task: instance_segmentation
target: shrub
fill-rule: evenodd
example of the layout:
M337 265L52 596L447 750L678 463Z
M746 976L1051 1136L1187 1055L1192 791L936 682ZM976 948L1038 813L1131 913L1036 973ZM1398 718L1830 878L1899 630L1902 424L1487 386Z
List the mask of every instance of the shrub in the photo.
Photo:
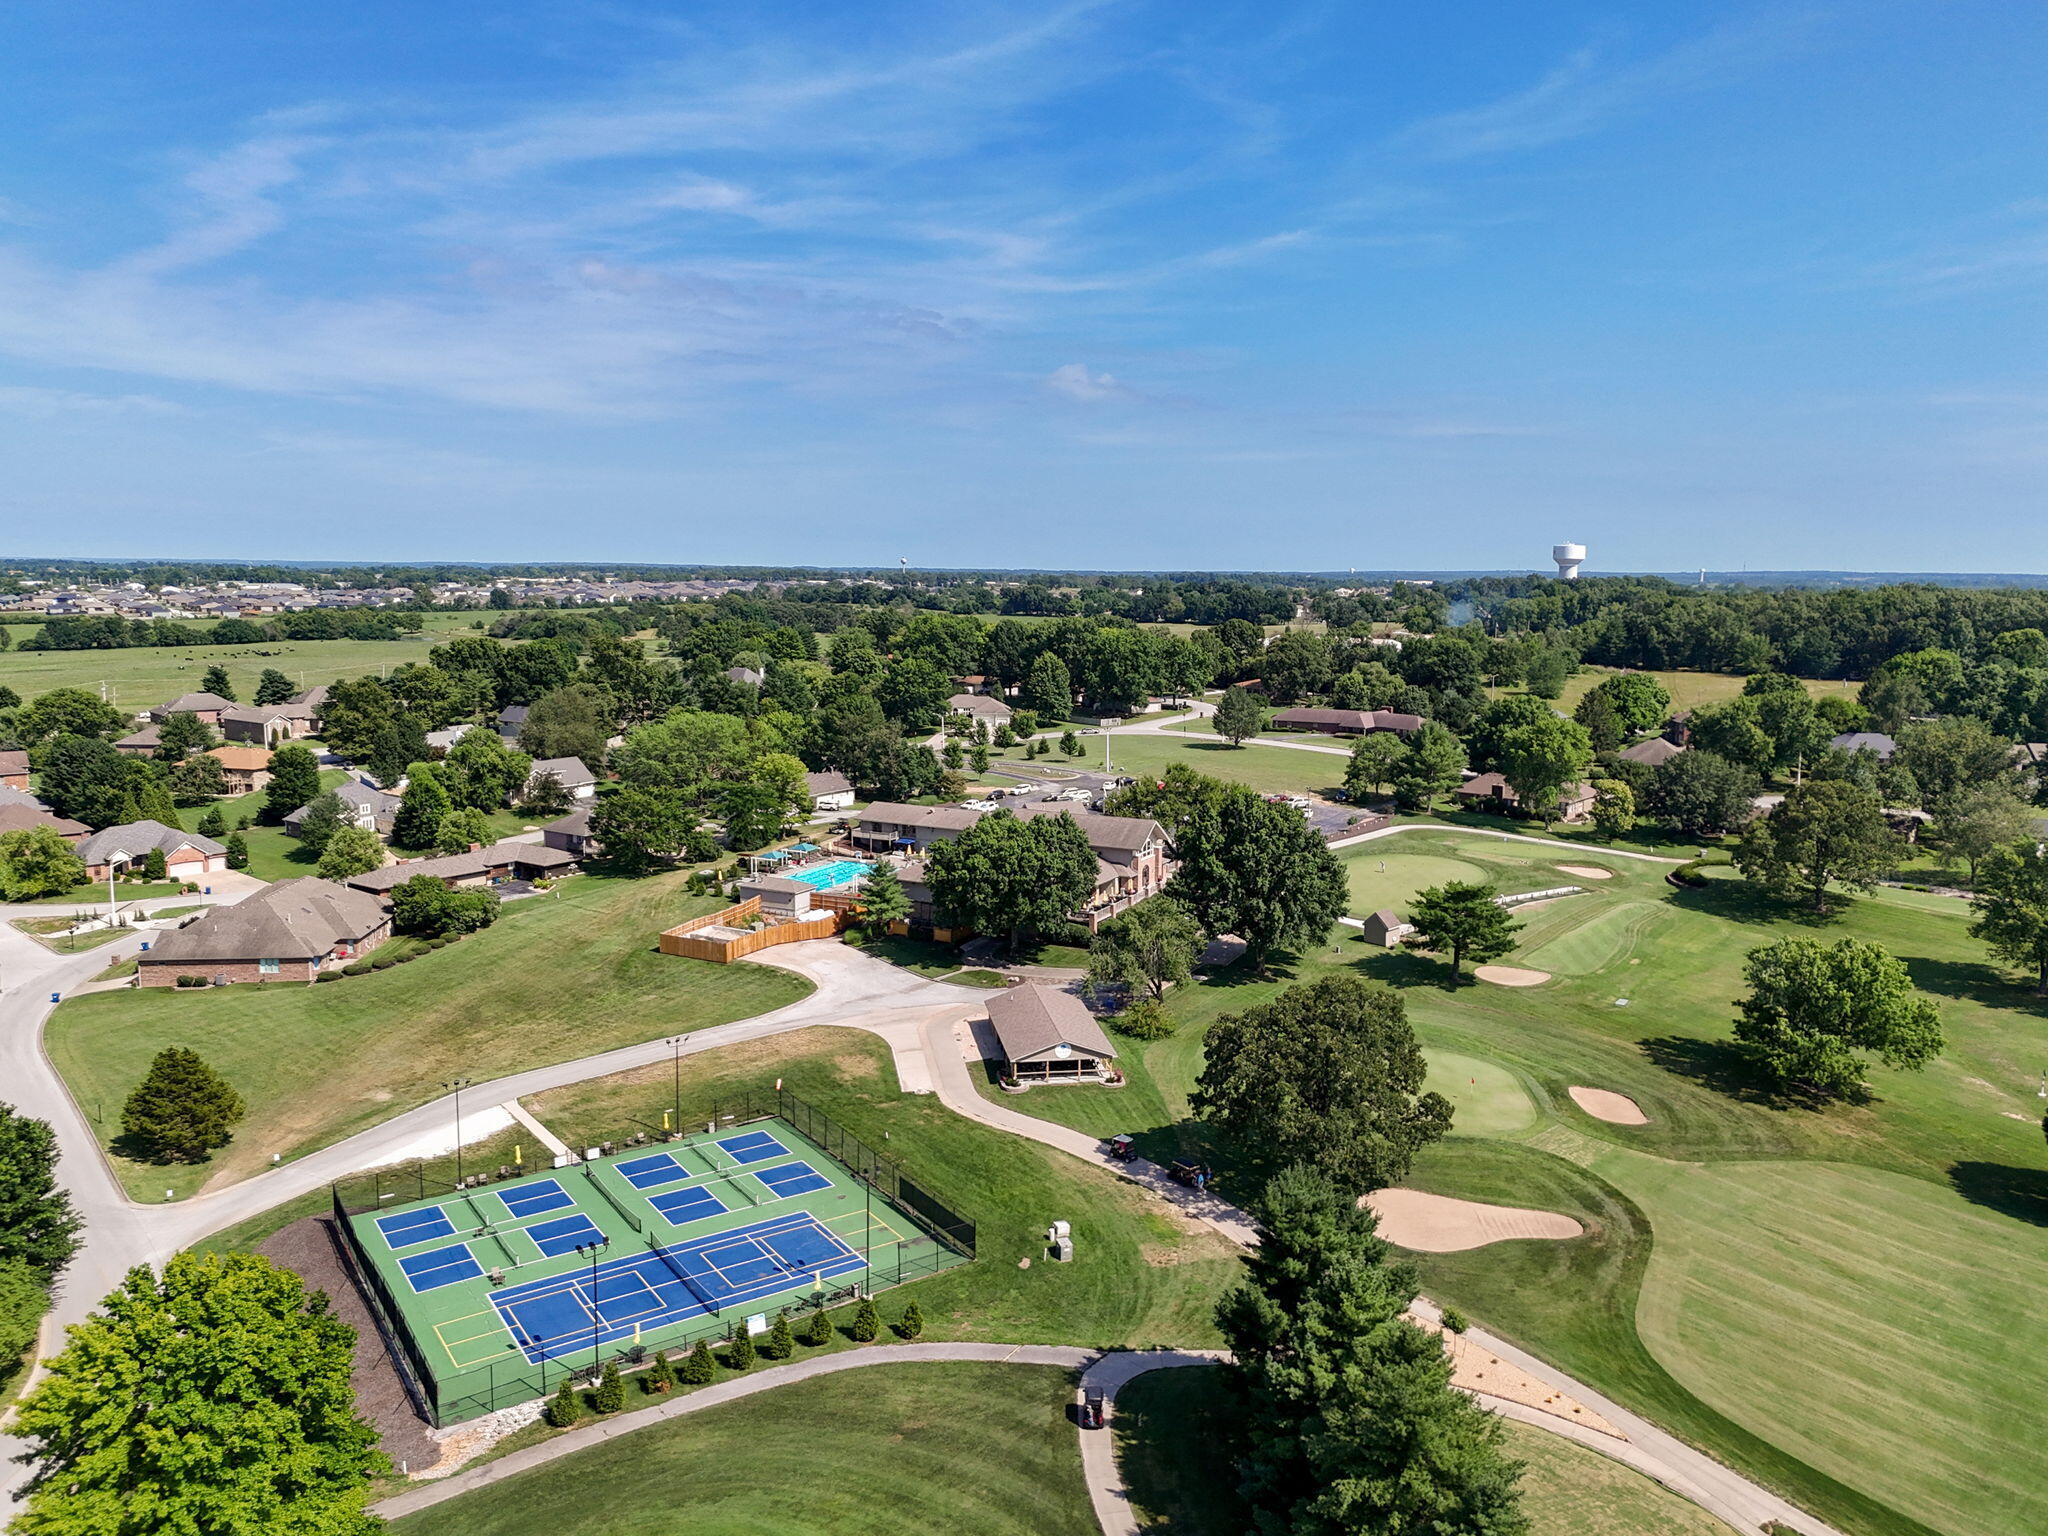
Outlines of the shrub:
M678 1379L684 1384L699 1385L709 1383L716 1378L717 1362L706 1341L700 1340L677 1370Z
M427 941L427 948L431 950L439 950L446 947L450 940L445 936L437 936Z
M208 983L205 977L190 975L181 975L176 978L175 986L179 988L196 988L205 987Z
M726 1355L726 1363L729 1369L738 1372L750 1370L756 1363L758 1351L751 1335L743 1321L739 1332L728 1348Z
M1441 1322L1444 1329L1454 1334L1463 1334L1469 1328L1469 1321L1461 1311L1454 1307L1444 1307L1441 1311Z
M871 1297L863 1296L856 1310L851 1329L851 1336L856 1342L867 1343L875 1341L879 1336L881 1329L880 1315Z
M361 959L352 962L341 968L341 974L349 976L357 976L367 973L372 967L369 959Z
M420 951L411 949L406 949L392 957L393 963L400 964L408 963L419 957Z
M600 1414L615 1413L623 1408L625 1400L624 1386L617 1363L614 1359L605 1363L599 1382L592 1394L592 1406Z
M1130 1038L1145 1041L1166 1038L1174 1033L1176 1025L1162 1004L1155 999L1145 998L1134 1002L1110 1022L1117 1032Z
M640 1375L640 1384L643 1392L651 1395L666 1394L676 1385L676 1375L674 1365L666 1354L656 1351L651 1367Z
M896 1331L900 1337L906 1340L914 1340L920 1337L924 1328L924 1321L920 1306L913 1299L905 1308L896 1326Z
M832 1342L833 1328L829 1314L820 1306L810 1315L798 1336L803 1344L810 1347L821 1347Z
M341 972L328 970L316 973L315 980L322 983L341 979Z
M370 958L369 965L372 970L385 970L398 963L398 955L386 952L382 952Z
M544 1420L553 1428L567 1428L582 1419L584 1410L582 1401L570 1378L565 1377L555 1395L549 1402L543 1413Z
M760 1351L765 1357L776 1360L786 1360L794 1354L796 1346L794 1331L786 1313L777 1316L766 1341Z

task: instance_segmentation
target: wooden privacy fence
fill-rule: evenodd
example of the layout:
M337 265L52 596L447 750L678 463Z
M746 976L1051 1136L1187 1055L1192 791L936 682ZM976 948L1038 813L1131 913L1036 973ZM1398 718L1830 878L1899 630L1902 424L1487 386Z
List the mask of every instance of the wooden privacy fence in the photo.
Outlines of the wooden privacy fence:
M823 911L807 918L767 921L763 926L742 930L739 925L761 915L761 899L754 896L731 907L687 921L663 932L659 940L659 952L725 964L768 947L811 939L834 937L840 930L844 916L838 911Z

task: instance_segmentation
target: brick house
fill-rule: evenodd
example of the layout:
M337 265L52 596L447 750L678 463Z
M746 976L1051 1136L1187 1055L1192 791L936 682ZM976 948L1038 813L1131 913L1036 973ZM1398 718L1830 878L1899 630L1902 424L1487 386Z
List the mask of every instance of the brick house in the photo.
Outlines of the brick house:
M1521 809L1518 795L1500 772L1492 772L1476 776L1463 784L1454 792L1460 805L1468 809L1500 813L1515 812ZM1582 781L1566 786L1560 793L1553 815L1556 820L1568 822L1581 820L1590 814L1595 800L1595 793L1590 783Z
M234 701L209 692L197 692L186 694L146 711L148 720L161 724L173 714L184 713L193 714L210 726L218 726L223 713L237 707Z
M200 976L213 985L248 982L310 981L318 974L368 954L390 936L390 918L383 901L329 881L308 877L277 882L238 903L215 907L153 943L151 949L138 957L137 983L145 988L175 986L180 976Z
M271 779L269 766L272 755L268 747L248 745L224 745L211 749L208 754L222 763L229 796L239 796L265 788Z
M1367 711L1314 707L1299 707L1279 711L1271 717L1270 726L1277 729L1303 731L1330 735L1359 736L1384 731L1391 731L1405 736L1419 730L1423 720L1421 716L1390 710Z
M161 726L151 722L130 734L116 740L113 744L116 750L128 756L146 758L154 756L161 744Z
M456 854L387 864L378 869L350 877L346 883L355 890L380 897L386 896L398 885L421 874L431 875L458 889L487 888L515 881L532 881L575 873L581 861L575 853L538 844L506 841Z
M53 829L75 846L91 834L91 829L82 823L55 815L37 803L14 801L0 805L0 833L41 828Z
M88 878L97 882L141 866L153 849L164 853L168 879L192 882L227 869L225 846L211 838L177 829L149 819L133 823L106 828L83 839L76 847L86 866Z
M401 797L359 782L351 781L337 786L331 792L343 803L345 819L355 825L388 837L401 803ZM298 837L309 805L298 807L283 818L283 828L288 835Z
M278 705L239 706L223 711L218 722L219 733L229 742L251 743L267 747L282 741L313 735L315 722L314 711L305 704L289 701Z
M982 693L962 692L949 697L945 704L949 713L964 715L987 721L992 725L1010 721L1013 712L1009 705L997 698Z
M0 786L24 790L29 788L29 766L27 752L22 750L8 749L0 751Z

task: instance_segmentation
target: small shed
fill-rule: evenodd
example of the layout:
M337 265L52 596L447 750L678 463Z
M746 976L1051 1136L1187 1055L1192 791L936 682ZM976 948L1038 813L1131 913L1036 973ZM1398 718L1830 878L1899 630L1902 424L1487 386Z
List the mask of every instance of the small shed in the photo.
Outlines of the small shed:
M1405 921L1390 909L1380 909L1363 920L1362 937L1366 943L1388 948L1396 947L1404 937L1414 932L1414 925Z
M1076 996L1051 987L1030 983L992 995L987 1014L1002 1052L1004 1075L1024 1083L1101 1081L1117 1054L1097 1020Z
M759 898L761 912L767 916L782 918L797 918L809 915L814 888L804 882L777 875L758 875L742 880L738 887L738 899Z

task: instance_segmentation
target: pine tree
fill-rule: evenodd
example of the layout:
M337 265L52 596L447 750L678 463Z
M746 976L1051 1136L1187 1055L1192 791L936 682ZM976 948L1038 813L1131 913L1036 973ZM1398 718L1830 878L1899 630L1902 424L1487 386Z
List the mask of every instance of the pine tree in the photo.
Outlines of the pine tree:
M182 823L175 805L171 788L162 772L148 765L142 765L148 770L138 777L135 793L135 800L140 819L154 820L173 830L182 830Z
M265 668L262 672L252 701L258 705L281 704L291 699L295 690L291 681L283 672L273 668Z
M649 1369L641 1374L640 1380L643 1392L652 1395L664 1394L672 1390L676 1383L675 1366L665 1353L657 1351Z
M877 933L886 933L893 923L907 921L911 912L911 904L894 865L885 861L876 864L865 876L860 889L859 910L864 924Z
M142 1156L159 1161L196 1161L232 1140L232 1126L242 1118L246 1108L240 1095L192 1050L174 1046L161 1050L123 1108L123 1135Z
M287 743L275 749L269 765L271 776L265 798L264 820L280 825L286 815L316 798L321 792L319 764L311 748L297 743Z
M855 1313L850 1332L854 1341L861 1343L872 1343L879 1337L882 1325L879 1313L872 1298L864 1295L861 1299Z
M576 1423L583 1417L584 1407L581 1396L570 1377L565 1376L555 1394L549 1401L543 1415L549 1425L556 1428L566 1428Z
M223 838L227 832L227 825L225 816L218 804L208 808L201 818L196 829L200 835L217 839Z
M897 1332L904 1340L915 1340L920 1337L924 1329L924 1321L920 1306L916 1301L912 1299L905 1308L897 1325Z
M717 1361L709 1346L708 1341L700 1340L678 1369L678 1379L686 1385L704 1385L714 1380L717 1373Z
M625 1399L624 1385L616 1360L607 1360L605 1364L598 1383L592 1394L592 1406L598 1414L607 1414L618 1412L624 1407Z
M823 1347L832 1341L834 1330L829 1314L821 1305L814 1310L798 1335L802 1343L810 1347Z
M758 1351L751 1334L743 1322L738 1333L727 1350L726 1361L728 1368L736 1372L744 1372L752 1369L756 1362Z
M249 853L247 839L241 831L230 833L225 842L225 857L229 868L235 870L245 870L249 862Z
M202 677L201 690L232 702L238 699L224 665L215 664L209 667Z
M47 1281L66 1265L76 1249L81 1219L72 1209L70 1197L55 1181L57 1150L53 1129L47 1122L20 1115L10 1105L0 1104L0 1264L18 1261L28 1265Z
M794 1331L786 1313L779 1313L776 1318L761 1352L768 1358L776 1360L787 1360L794 1354L796 1346Z
M167 859L162 848L154 847L146 851L143 863L143 874L145 879L156 882L164 881L168 876Z

